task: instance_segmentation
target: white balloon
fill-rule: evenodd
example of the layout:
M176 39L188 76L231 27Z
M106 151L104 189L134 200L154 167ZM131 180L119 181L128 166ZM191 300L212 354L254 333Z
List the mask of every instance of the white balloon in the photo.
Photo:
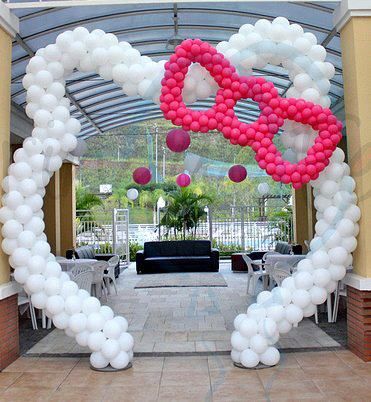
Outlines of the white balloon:
M319 305L325 302L327 298L327 294L326 289L318 286L313 286L309 291L312 303L316 305Z
M104 357L101 352L97 351L95 352L93 352L90 357L90 364L94 367L98 369L101 369L107 367L109 363L109 360Z
M279 363L280 357L279 351L274 347L271 346L267 348L267 349L264 353L260 355L260 361L264 364L268 366L273 366Z
M249 339L241 335L242 334L238 331L234 331L232 334L231 339L231 344L234 349L239 351L242 352L243 350L248 348L250 344Z
M257 333L258 329L258 327L257 323L254 319L248 318L243 318L241 322L238 327L238 329L241 335L247 338L250 338Z
M268 345L267 341L265 337L259 334L255 334L250 340L250 346L253 351L258 354L262 354L263 353L267 350L268 346Z
M123 332L118 339L120 347L121 350L127 352L133 349L134 345L134 341L133 336L126 332Z
M121 325L116 321L112 319L105 322L103 329L103 331L104 335L108 338L117 339L119 338L122 330Z
M247 318L247 314L239 314L235 317L234 322L234 328L237 330L239 330L239 328L242 322Z
M329 249L328 255L332 264L339 265L344 265L347 259L348 254L347 250L343 247L339 247L341 246L333 248L330 251Z
M127 197L128 199L133 201L137 199L139 195L139 193L137 189L133 188L132 188L127 191Z
M302 320L303 318L303 313L302 309L297 306L293 304L291 304L285 308L285 316L287 321L291 324L296 324Z
M246 349L241 353L240 358L241 363L244 367L251 368L256 366L259 362L259 356L257 353L250 349Z
M107 339L103 344L101 349L102 353L103 356L108 359L113 359L119 355L120 351L120 346L118 340L114 339Z
M72 314L69 320L69 325L68 325L71 330L76 333L80 333L84 331L86 327L87 318L85 314L81 313ZM88 340L87 336L84 340L88 341Z
M306 308L310 303L311 302L311 298L309 292L306 290L302 289L298 289L294 291L292 295L292 303L302 309Z
M130 357L129 357L128 353L124 352L125 351L120 351L118 355L112 359L110 360L110 364L113 368L118 369L122 369L128 366L128 365L130 361Z
M98 312L94 312L88 315L86 327L88 331L93 332L102 330L105 324L105 320L103 316L99 313Z
M96 351L100 351L106 339L104 335L101 331L91 332L88 338L88 345L91 350Z
M240 352L236 350L232 349L231 352L231 358L233 362L237 363L241 363L240 356L241 356L241 352Z

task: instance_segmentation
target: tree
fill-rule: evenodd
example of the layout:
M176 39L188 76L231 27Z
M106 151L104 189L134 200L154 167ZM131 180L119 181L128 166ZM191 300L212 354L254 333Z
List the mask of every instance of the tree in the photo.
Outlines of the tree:
M115 204L119 209L128 207L129 201L129 200L126 195L127 192L125 188L124 187L120 187L116 189L115 189L111 197Z
M146 190L140 192L139 201L139 203L140 207L145 208L151 208L153 213L153 223L156 224L157 202L160 197L166 198L165 191L161 189L156 189L153 191Z
M103 205L102 204L102 200L96 195L92 193L88 192L86 188L80 185L79 184L76 188L76 209L79 210L89 211L90 210L95 206Z
M206 217L207 214L204 208L213 201L210 197L203 194L195 194L190 188L183 188L169 194L168 199L169 203L161 220L161 225L167 226L168 230L173 229L175 237L176 239L179 231L182 233L182 239L185 240L187 233L192 235L192 239L196 237L197 228L202 218Z

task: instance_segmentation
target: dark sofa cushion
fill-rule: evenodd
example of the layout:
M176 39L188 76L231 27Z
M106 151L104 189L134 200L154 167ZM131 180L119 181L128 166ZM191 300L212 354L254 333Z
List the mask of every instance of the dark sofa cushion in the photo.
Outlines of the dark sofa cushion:
M292 249L291 245L286 242L277 242L275 249L275 251L276 251L282 254L290 254L292 250Z
M95 259L95 252L92 246L83 246L75 249L75 257L79 259Z
M182 241L172 241L150 242L146 242L144 245L144 258L153 257L159 257L164 256L168 257L183 256L200 256L209 255L211 251L211 245L210 241L206 240L195 241L189 240Z
M197 260L198 261L209 261L211 257L207 256L175 256L173 257L152 257L146 258L146 261L150 262L153 261L163 261L165 262L171 260L182 262L193 261Z

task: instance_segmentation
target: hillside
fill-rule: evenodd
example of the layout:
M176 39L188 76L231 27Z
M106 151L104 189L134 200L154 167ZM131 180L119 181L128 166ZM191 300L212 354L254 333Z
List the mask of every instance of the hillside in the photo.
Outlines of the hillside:
M155 173L155 123L158 128L158 177L161 182L164 165L162 164L165 157L165 180L170 183L174 183L176 175L184 171L184 153L179 154L171 152L166 146L166 134L174 126L163 119L135 124L114 130L102 136L96 136L87 140L88 151L82 159L78 174L79 182L91 192L98 193L100 184L112 184L113 192L130 187L132 183L132 171L139 166L150 166L154 177ZM258 182L265 181L270 183L273 194L290 193L290 188L274 183L268 176L261 179L250 178L239 184L234 184L226 177L202 176L198 174L192 176L193 186L198 187L200 191L205 192L213 196L217 204L244 203L252 203L258 196L256 189ZM253 151L248 147L233 146L218 132L212 132L207 134L197 133L191 133L191 145L187 150L204 158L213 160L225 169L224 163L251 165L251 169L258 170Z

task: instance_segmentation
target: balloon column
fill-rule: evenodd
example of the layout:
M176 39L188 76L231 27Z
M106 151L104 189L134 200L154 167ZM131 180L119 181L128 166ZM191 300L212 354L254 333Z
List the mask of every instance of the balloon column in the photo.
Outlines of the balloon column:
M245 167L241 165L235 165L231 167L228 172L228 176L230 180L236 183L239 183L246 179L247 175L247 172Z
M278 340L280 335L288 332L305 317L315 314L318 305L324 303L330 293L334 292L338 281L345 276L346 268L353 262L351 253L356 248L360 210L355 204L356 200L354 180L349 176L349 167L344 162L344 153L336 147L341 138L342 126L330 110L312 102L318 93L315 89L306 92L308 100L280 98L274 85L262 78L240 76L226 58L209 44L197 39L183 41L165 66L165 76L162 82L161 108L165 118L187 130L204 132L217 129L233 144L252 147L255 152L257 162L274 180L289 183L296 189L309 182L314 186L315 204L318 209L316 235L310 244L310 254L299 263L297 272L271 291L262 291L257 298L257 302L249 306L247 313L237 316L234 323L235 329L231 338L233 361L246 367L255 367L260 362L266 365L276 365L280 357L278 350L273 346ZM183 100L182 93L185 77L192 62L197 62L207 70L219 86L213 107L205 111L189 110ZM310 133L317 131L318 135L299 150L306 152L297 163L284 160L272 141L273 137L286 121L306 124ZM242 98L250 98L259 103L260 115L255 123L247 124L239 121L233 109L237 101ZM271 27L271 32L287 32L290 28L284 24L278 23ZM240 34L241 41L237 41L238 46L243 46L244 35ZM313 54L320 52L316 47ZM308 57L312 48L310 44Z
M89 72L99 74L104 80L112 80L129 96L138 96L158 103L162 84L161 107L167 118L186 130L206 132L216 128L233 144L253 147L258 165L275 179L299 188L304 182L313 185L317 214L316 235L310 244L310 253L299 264L297 272L272 291L260 293L255 304L235 320L236 331L232 334L232 360L250 368L261 362L268 365L276 364L280 357L274 345L281 334L287 332L304 317L312 315L318 305L335 290L337 281L344 277L346 267L352 263L352 252L356 248L360 211L356 204L355 185L341 150L335 149L340 137L341 126L329 110L330 100L328 93L335 69L331 63L325 62L326 52L312 33L307 33L297 24L290 24L285 18L279 17L272 21L258 20L255 25L245 24L229 40L219 43L216 49L200 40L186 40L167 61L155 62L112 34L97 29L90 32L82 26L58 35L55 43L38 50L28 65L22 83L27 92L26 112L35 124L32 134L14 154L14 162L9 166L8 175L2 182L4 193L0 215L3 251L9 255L9 263L14 269L14 277L28 293L34 306L44 310L55 326L92 351L90 361L95 368L125 368L133 357L133 339L127 331L128 323L75 284L61 269L47 242L42 210L45 188L67 154L75 149L81 127L79 121L70 115L70 100L66 97L65 81L75 68L84 73ZM263 68L267 63L281 65L287 70L293 85L287 92L288 99L281 98L273 84L260 77L251 77L252 67ZM233 110L236 102L244 97L258 102L261 112L257 121L249 125L239 122ZM281 127L282 144L294 152L299 163L285 161L271 140ZM207 111L190 110L184 105L216 94L215 105Z

